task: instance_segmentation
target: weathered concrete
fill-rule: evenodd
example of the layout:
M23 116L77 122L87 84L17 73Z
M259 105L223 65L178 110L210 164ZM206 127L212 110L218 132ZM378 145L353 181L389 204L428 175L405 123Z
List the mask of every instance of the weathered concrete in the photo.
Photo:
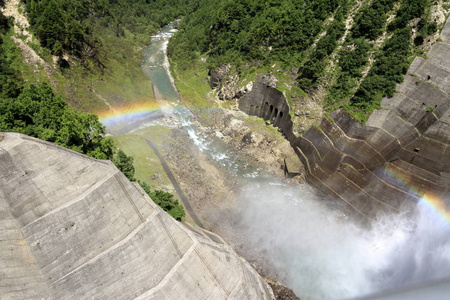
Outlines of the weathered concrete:
M362 125L343 110L334 111L330 118L324 117L318 125L311 128L302 135L297 137L292 130L292 123L289 113L289 106L282 93L260 82L256 84L251 92L240 99L239 106L241 110L269 121L281 131L289 141L307 170L309 182L333 198L342 200L348 207L347 213L372 218L380 211L398 211L405 205L419 201L424 195L437 197L445 201L450 201L450 43L450 20L442 31L442 42L436 43L430 51L428 59L416 58L410 68L404 82L398 85L394 97L382 99L383 110L376 110L370 117L366 125Z
M248 263L242 259L219 237L209 232L178 223L154 204L138 185L133 184L108 161L99 161L55 145L18 134L0 132L0 299L273 299L272 291Z

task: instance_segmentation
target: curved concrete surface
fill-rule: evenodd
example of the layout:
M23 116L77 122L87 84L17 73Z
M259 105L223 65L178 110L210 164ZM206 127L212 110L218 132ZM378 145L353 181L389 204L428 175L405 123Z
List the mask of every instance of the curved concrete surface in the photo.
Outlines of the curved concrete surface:
M9 133L0 133L0 294L2 299L274 299L270 288L247 262L240 258L220 237L196 227L181 224L160 209L143 191L139 186L132 183L110 162L96 160L58 146L19 134Z

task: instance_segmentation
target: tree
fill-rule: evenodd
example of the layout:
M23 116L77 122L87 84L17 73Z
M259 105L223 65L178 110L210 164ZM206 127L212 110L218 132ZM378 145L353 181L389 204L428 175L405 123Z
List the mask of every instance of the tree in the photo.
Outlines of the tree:
M64 99L54 93L51 87L44 83L38 86L32 85L22 91L17 98L6 98L0 101L0 131L7 131L18 132L52 142L98 159L112 159L113 150L113 143L111 139L105 137L105 128L99 121L96 115L84 113L68 107Z
M37 28L36 32L43 46L51 50L55 55L62 50L62 42L66 35L65 25L64 21L65 19L58 4L55 0L49 0L42 13L39 17L37 24Z
M185 211L183 206L179 204L178 200L173 199L174 195L170 193L160 190L156 190L152 192L150 186L145 182L137 180L138 182L143 189L152 200L165 211L171 215L174 218L179 221L183 221L185 217Z
M0 14L0 34L5 34L8 29L9 29L10 25L9 23L9 19L5 17L1 12Z
M129 156L127 156L122 150L118 150L117 154L113 160L113 162L122 173L131 181L135 181L134 175L135 173L135 169L133 165L133 157Z
M174 195L170 193L162 191L163 190L156 190L152 192L149 195L156 204L160 206L163 210L167 212L178 221L182 221L185 217L185 212L183 207L179 204L178 200L173 199Z

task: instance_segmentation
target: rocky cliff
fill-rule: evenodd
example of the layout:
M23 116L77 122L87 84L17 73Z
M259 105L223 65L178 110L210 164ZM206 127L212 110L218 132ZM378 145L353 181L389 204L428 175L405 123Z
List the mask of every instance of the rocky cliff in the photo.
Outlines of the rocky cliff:
M397 92L393 98L384 98L381 104L382 109L375 111L364 126L342 110L335 111L300 136L294 133L288 104L282 93L260 82L255 84L251 92L243 96L239 101L239 108L251 115L262 117L278 128L290 142L306 169L308 181L332 198L343 200L349 214L371 219L380 211L398 211L405 205L419 201L422 197L436 197L445 201L450 205L450 71L450 22L447 22L441 34L441 40L434 45L426 58L419 57L414 60L403 83L397 86Z
M218 235L177 222L155 205L139 186L131 183L111 162L96 160L58 146L19 134L0 133L0 294L2 299L273 299L272 291L247 262L241 259Z

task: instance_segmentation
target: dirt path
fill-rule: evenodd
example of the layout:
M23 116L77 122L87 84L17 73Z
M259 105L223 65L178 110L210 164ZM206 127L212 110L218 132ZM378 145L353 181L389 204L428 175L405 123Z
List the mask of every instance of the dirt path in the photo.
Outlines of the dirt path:
M146 139L145 139L147 143L152 150L158 158L166 174L167 175L176 191L188 213L193 220L196 224L198 226L204 228L204 226L193 210L188 200L180 186L177 181L171 170L163 157L162 157L157 148L150 140Z
M11 37L21 51L26 63L34 67L34 71L38 72L39 66L42 66L49 77L56 71L38 55L28 44L33 41L33 35L28 31L29 25L30 27L27 17L20 11L24 11L24 7L19 0L5 0L5 6L2 11L5 16L14 18L14 26L15 36Z

